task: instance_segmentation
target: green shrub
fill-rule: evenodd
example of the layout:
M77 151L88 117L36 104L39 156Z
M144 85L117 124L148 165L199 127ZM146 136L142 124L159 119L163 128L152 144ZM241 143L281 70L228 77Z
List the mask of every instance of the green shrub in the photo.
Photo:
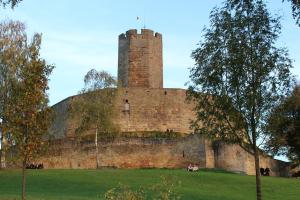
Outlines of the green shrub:
M144 200L145 198L145 192L141 189L137 190L139 191L134 191L130 188L129 187L124 185L120 185L119 187L108 190L105 194L105 199L108 200Z
M175 187L176 187L180 186L180 182L175 181L171 177L171 179L165 177L161 177L161 180L159 184L156 184L145 189L141 187L137 190L133 190L133 189L125 185L120 184L120 186L119 187L108 190L105 194L105 199L108 200L144 200L148 199L159 200L178 200L180 199L180 195L176 193Z

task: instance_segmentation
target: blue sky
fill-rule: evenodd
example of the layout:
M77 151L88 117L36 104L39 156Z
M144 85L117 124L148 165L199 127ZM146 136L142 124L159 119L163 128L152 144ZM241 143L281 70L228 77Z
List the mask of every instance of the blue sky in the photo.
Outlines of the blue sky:
M26 23L29 36L36 32L44 34L41 54L48 62L56 66L51 77L49 94L50 98L50 104L52 105L71 95L76 94L83 86L83 76L90 69L106 70L117 76L117 61L118 35L132 28L139 29L143 27L145 20L146 27L163 34L164 87L173 88L185 88L184 84L188 81L189 69L194 63L190 56L192 50L196 48L198 43L202 38L201 31L205 25L209 26L209 13L213 7L221 4L222 0L187 0L183 1L175 0L170 1L156 0L129 0L125 1L109 0L91 0L87 1L77 0L24 0L13 10L0 8L0 19L17 19ZM274 0L268 5L272 12L283 16L282 22L283 28L279 44L288 48L295 67L292 71L295 75L300 76L300 27L296 26L291 16L291 11L289 3L283 3L279 0ZM138 15L142 20L136 21Z

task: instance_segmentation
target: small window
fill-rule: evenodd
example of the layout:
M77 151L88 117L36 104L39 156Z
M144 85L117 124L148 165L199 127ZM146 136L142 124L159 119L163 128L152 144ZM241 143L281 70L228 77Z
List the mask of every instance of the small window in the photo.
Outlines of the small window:
M165 91L164 94L167 95L167 91Z
M130 111L130 105L128 99L125 100L124 108L124 112L129 113Z

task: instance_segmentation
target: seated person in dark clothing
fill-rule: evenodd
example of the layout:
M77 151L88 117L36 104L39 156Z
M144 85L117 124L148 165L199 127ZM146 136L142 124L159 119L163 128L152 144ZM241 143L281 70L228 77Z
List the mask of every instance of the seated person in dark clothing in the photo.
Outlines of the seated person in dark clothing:
M267 168L265 170L265 176L270 176L270 170L271 169Z
M38 164L37 169L43 169L43 167L44 169L43 164Z
M188 171L192 171L193 167L191 163L190 163L187 168Z
M265 172L264 168L260 168L260 175L263 176L264 176Z

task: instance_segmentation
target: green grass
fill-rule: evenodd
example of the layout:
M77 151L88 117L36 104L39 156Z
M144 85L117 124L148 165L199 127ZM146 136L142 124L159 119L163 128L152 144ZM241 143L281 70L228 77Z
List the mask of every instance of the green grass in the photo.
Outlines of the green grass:
M177 192L181 195L182 199L222 200L255 200L255 177L228 173L220 171L214 171L204 170L195 173L191 173L184 170L150 169L146 169L130 170L126 169L122 170L118 169L105 169L101 170L27 170L27 200L77 200L81 199L84 200L103 199L103 195L107 190L117 186L120 183L127 185L134 189L138 189L141 185L145 188L159 183L161 180L161 176L175 180L180 181L181 185L176 188ZM262 177L263 191L263 196L265 200L294 200L300 198L300 179L294 179L271 177ZM5 170L0 172L0 200L20 199L21 185L21 170Z

